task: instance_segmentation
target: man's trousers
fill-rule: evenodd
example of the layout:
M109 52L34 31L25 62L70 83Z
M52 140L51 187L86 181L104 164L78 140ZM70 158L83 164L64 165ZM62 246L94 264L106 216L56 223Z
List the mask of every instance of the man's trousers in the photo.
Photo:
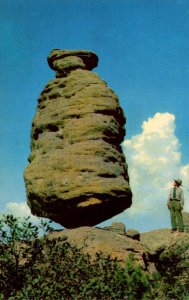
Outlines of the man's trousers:
M175 200L171 200L170 203L170 210L171 224L173 229L176 229L178 226L179 231L183 231L184 229L183 219L181 211L182 210L181 206L180 201Z

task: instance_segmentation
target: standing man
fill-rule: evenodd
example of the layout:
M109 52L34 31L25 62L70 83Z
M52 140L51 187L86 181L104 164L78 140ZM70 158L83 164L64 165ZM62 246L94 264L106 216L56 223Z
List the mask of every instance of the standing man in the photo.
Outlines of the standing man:
M183 190L181 186L182 184L182 180L178 179L175 179L173 183L173 187L171 189L169 193L168 203L167 204L170 211L170 214L172 229L171 231L172 233L176 231L178 226L179 233L180 232L184 232L184 226L183 221L182 212L184 205L184 195Z

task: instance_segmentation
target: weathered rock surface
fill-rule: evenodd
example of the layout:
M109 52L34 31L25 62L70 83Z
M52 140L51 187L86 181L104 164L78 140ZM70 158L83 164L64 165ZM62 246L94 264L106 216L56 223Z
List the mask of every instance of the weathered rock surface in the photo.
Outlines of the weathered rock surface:
M124 224L121 222L114 222L109 226L104 228L104 229L109 230L116 233L123 235L127 234L126 233L126 231L125 224Z
M147 252L152 255L157 256L161 253L167 251L172 248L183 244L188 243L189 233L189 213L183 212L183 215L185 231L182 234L177 231L171 234L171 230L166 228L164 229L159 229L143 233L140 235L140 239L141 243L145 248Z
M132 194L130 188L126 162L120 145L125 135L125 117L116 95L98 75L89 70L97 66L98 58L93 52L79 50L56 50L52 51L48 59L49 66L56 71L56 78L50 81L46 86L39 97L37 111L32 124L31 141L31 152L28 165L24 173L28 203L33 214L51 219L67 228L73 228L81 226L91 226L99 223L123 211L131 205Z
M70 244L79 248L85 253L88 253L93 259L97 253L102 252L103 254L108 255L112 258L118 258L122 266L125 266L125 262L129 257L132 253L134 256L135 263L141 266L145 270L151 273L155 272L156 270L153 262L151 262L145 249L140 242L134 239L130 238L126 236L110 230L92 227L82 227L74 229L68 229L60 231L50 233L48 236L49 239L53 239L61 237L67 237L67 240Z
M132 238L136 240L139 240L140 242L140 234L137 230L133 229L128 229L126 233L127 236Z
M87 227L87 226L74 229L69 229L51 232L48 236L49 239L55 239L61 237L66 237L68 242L72 245L83 250L84 253L88 253L93 259L97 253L101 252L106 255L110 255L111 258L118 258L118 259L123 267L130 254L134 255L135 263L141 266L145 270L151 274L157 272L156 265L158 268L159 261L163 255L167 253L174 248L174 249L178 249L184 245L188 245L189 232L187 230L183 233L176 232L172 234L170 229L159 229L143 233L140 233L133 229L128 229L125 233L125 223L117 222L107 227L103 228ZM189 219L189 214L184 213L185 219ZM139 238L136 239L136 234Z

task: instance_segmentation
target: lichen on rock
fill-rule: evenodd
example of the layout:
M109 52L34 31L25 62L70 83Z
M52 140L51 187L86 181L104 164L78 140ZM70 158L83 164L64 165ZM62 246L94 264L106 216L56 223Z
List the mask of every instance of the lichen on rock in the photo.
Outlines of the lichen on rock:
M130 206L132 197L125 158L120 145L123 140L125 133L124 125L126 120L117 96L97 74L90 71L98 65L98 58L96 54L89 51L79 50L62 50L54 49L48 57L49 66L56 71L56 78L50 81L43 90L38 100L37 112L33 120L31 134L31 153L29 157L29 163L24 173L27 195L27 200L33 214L49 218L61 224L68 229L86 225L91 226L99 223L121 212Z

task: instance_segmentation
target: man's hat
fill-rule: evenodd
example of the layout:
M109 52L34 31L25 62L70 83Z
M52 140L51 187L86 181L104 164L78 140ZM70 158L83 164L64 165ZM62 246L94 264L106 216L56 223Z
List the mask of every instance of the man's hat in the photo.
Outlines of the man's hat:
M174 180L178 185L182 185L182 180L178 179L174 179Z

